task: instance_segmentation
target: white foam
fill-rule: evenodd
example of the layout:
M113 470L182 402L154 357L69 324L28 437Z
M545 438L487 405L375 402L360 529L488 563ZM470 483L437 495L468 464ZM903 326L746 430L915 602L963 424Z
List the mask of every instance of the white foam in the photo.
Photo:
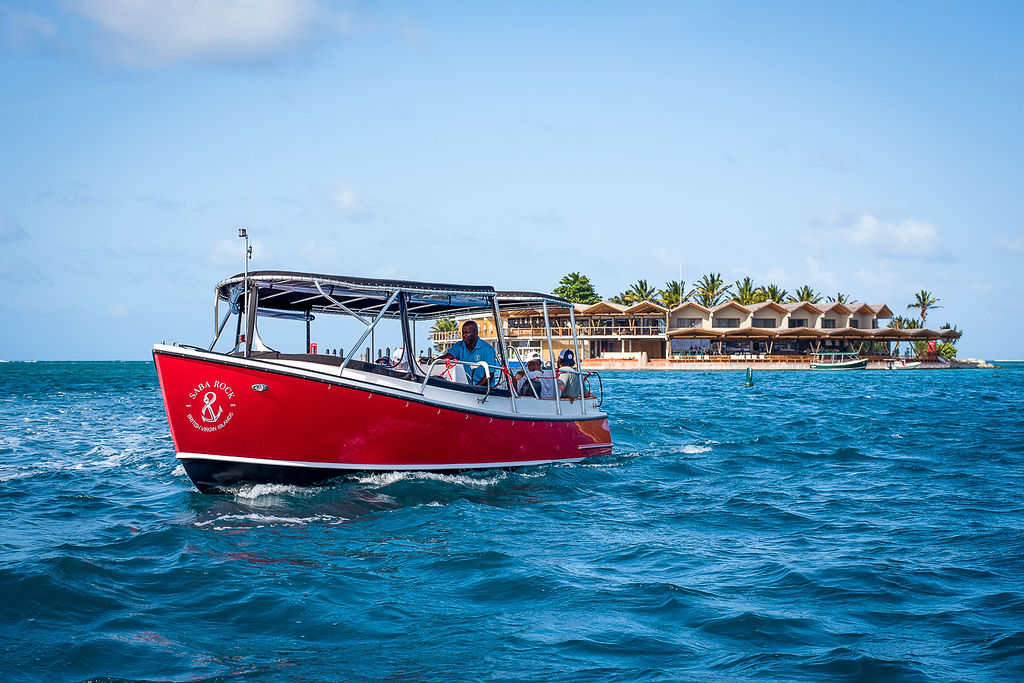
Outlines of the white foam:
M691 454L697 454L710 452L712 449L710 446L693 444L689 444L683 446L681 450L682 453Z
M356 481L365 484L382 487L406 480L429 480L455 484L462 486L484 488L495 485L508 476L504 473L490 477L474 477L458 473L447 474L431 472L411 471L396 471L392 472L373 473L354 477Z
M218 516L214 519L194 522L194 526L203 527L213 525L214 530L230 530L242 527L261 528L269 526L300 525L305 525L313 523L320 523L339 524L349 520L348 518L328 515L316 515L308 517L288 517L257 513L251 514L231 514Z
M377 492L363 492L357 496L361 501L371 503L389 503L391 504L396 503L396 499L391 496Z
M308 493L316 490L293 485L275 484L253 484L240 487L231 492L237 497L247 499L255 499L264 496L270 496L293 495L297 494Z

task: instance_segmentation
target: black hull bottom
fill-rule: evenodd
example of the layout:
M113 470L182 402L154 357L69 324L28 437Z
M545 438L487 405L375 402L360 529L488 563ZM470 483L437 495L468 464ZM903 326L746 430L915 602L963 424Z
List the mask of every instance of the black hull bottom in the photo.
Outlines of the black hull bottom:
M242 484L275 484L305 486L312 486L350 475L364 470L346 470L334 468L323 468L284 466L201 459L182 459L181 462L186 472L201 493L226 493L226 488Z
M354 475L384 470L323 468L273 465L228 461L197 459L181 459L182 466L199 491L205 494L215 494L230 493L229 488L242 484L275 484L301 486L315 486ZM426 470L447 474L484 469L498 469L507 471L537 466L531 465L437 470Z

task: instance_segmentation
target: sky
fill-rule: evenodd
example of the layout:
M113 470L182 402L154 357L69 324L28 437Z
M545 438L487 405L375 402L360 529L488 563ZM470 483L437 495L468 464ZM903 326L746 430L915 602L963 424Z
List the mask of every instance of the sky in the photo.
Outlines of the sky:
M916 292L928 289L943 306L928 313L929 328L948 322L961 328L960 357L1024 358L1024 171L1024 2L490 2L486 3L332 2L325 0L0 0L0 360L146 360L154 342L210 343L214 285L242 269L241 226L254 241L251 267L489 285L503 289L551 291L569 271L587 274L602 297L612 297L640 278L660 287L682 274L688 287L705 273L847 295L906 314Z

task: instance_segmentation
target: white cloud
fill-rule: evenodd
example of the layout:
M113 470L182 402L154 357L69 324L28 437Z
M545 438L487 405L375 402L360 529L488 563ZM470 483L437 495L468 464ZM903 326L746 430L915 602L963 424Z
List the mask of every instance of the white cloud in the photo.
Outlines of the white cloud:
M867 286L869 290L875 291L881 288L890 288L902 278L902 274L897 272L888 262L877 262L872 269L862 268L857 271L857 280Z
M987 283L975 280L970 285L971 291L976 294L986 294L990 292L994 289L994 285L990 283Z
M424 27L412 21L407 17L404 16L399 26L399 34L404 44L415 49L424 50L428 47L430 43L429 36Z
M0 43L11 50L22 50L40 43L46 43L53 39L57 33L55 25L47 19L31 12L8 7L0 7Z
M659 271L664 271L675 274L672 279L677 279L680 265L685 261L680 254L665 247L658 247L649 251L650 258L654 263Z
M22 262L11 265L0 262L0 280L13 280L23 282L30 282L34 283L43 282L47 280L43 275L41 270L35 264Z
M844 175L850 174L859 171L862 165L860 155L838 152L831 150L817 150L812 155L812 164L816 167L822 168L835 174Z
M808 270L810 281L816 283L819 288L833 289L837 287L838 281L834 272L824 270L818 260L812 257L806 257L805 260Z
M763 279L766 283L771 284L778 283L781 287L783 283L788 282L790 278L786 270L782 268L771 268L763 274Z
M0 216L0 242L11 242L28 237L26 232L17 225L7 220Z
M338 182L335 187L331 199L334 206L352 219L362 219L368 217L371 212L369 208L360 196L349 186L343 182Z
M306 242L298 246L298 251L301 262L310 268L315 271L321 271L334 272L339 264L340 258L336 247L312 242Z
M996 241L997 245L1005 249L1018 253L1024 253L1024 233L1014 238L998 238Z
M885 221L869 214L863 214L856 220L844 226L820 231L807 235L808 241L822 248L838 247L851 249L885 258L932 260L947 260L950 256L948 250L942 243L937 226L929 222L907 219L897 224Z
M557 226L564 225L565 221L557 210L543 210L532 212L519 215L517 219L543 226Z
M313 43L352 33L352 20L349 14L322 7L316 0L66 0L68 6L96 24L105 36L95 47L106 57L136 67L157 67L187 61L258 61L286 54Z

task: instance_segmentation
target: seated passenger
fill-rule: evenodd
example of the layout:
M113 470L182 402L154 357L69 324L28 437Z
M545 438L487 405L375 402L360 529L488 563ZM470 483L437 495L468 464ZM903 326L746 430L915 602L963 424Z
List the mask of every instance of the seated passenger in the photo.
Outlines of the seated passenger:
M450 360L463 361L467 363L475 363L483 361L493 368L498 367L495 350L490 344L478 337L478 326L475 321L469 320L462 325L462 341L453 344L442 357ZM482 385L487 383L487 373L480 367L464 364L463 366L470 384Z
M517 390L520 396L534 397L534 392L527 384L533 384L539 398L555 399L555 380L551 373L545 374L542 368L542 359L539 353L534 352L526 359L526 371L521 370L516 373Z
M581 376L573 372L567 372L564 370L575 371L575 355L573 349L564 349L559 353L558 360L558 384L561 391L561 395L572 400L581 396Z
M393 352L390 361L390 367L396 371L407 372L410 370L408 360L405 358L404 347L397 347Z

